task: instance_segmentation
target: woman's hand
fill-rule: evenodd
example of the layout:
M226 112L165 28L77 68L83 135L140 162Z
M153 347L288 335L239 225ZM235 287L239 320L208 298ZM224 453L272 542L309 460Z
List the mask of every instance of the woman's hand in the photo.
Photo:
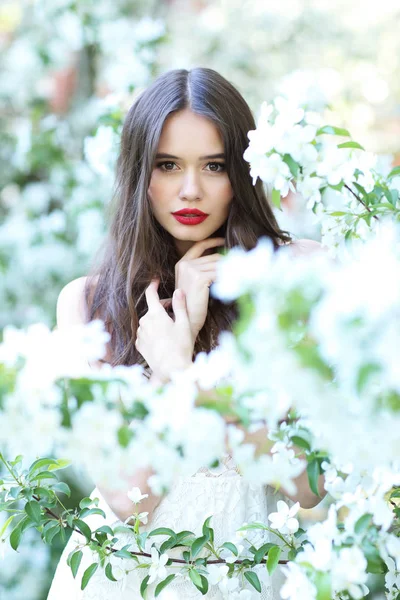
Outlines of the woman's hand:
M175 290L172 300L172 304L175 320L171 319L160 300L157 291L160 280L154 279L145 291L148 308L148 312L140 319L135 346L160 381L167 381L172 371L185 368L192 363L192 359L194 344L192 340L190 325L187 312L185 294L179 289Z
M195 243L175 265L175 288L183 290L186 296L186 303L193 343L194 344L198 334L203 326L207 316L209 295L209 288L216 278L217 268L217 262L223 257L217 253L202 256L205 251L211 248L224 245L225 238L208 238Z

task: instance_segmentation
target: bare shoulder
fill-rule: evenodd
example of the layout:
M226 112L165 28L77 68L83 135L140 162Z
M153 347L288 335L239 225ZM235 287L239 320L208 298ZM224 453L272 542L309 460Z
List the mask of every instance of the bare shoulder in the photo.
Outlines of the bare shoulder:
M58 297L57 304L57 327L59 328L72 325L86 323L88 319L88 311L85 296L85 289L88 277L84 276L73 280L66 285L62 289Z
M311 239L307 239L303 239L295 240L291 243L289 247L292 253L296 256L300 256L312 254L316 252L320 252L325 253L327 252L327 248L323 247L321 243Z

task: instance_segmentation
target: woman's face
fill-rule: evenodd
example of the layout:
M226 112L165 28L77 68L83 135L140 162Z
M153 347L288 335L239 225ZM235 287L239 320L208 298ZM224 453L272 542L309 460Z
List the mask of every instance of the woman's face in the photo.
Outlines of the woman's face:
M178 251L181 256L196 242L208 238L222 226L227 219L233 195L231 184L225 169L225 162L223 141L217 128L209 119L194 113L189 109L184 109L169 116L165 121L160 138L155 161L148 190L148 194L155 219L173 236ZM180 221L172 214L183 209L189 215L194 208L208 216L203 219L181 216Z

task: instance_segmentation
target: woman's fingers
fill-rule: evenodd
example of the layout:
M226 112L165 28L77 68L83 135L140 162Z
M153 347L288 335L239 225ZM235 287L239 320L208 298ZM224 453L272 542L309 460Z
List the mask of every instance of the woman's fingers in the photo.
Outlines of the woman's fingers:
M222 258L223 258L222 255L218 254L213 254L206 256L204 256L194 260L194 264L199 265L212 263L217 262Z
M206 264L204 265L200 265L198 270L203 273L215 273L216 276L217 272L217 269L214 267Z
M146 300L147 302L148 310L157 310L160 306L160 300L158 294L158 287L160 282L159 279L153 279L149 286L146 288L145 293Z
M225 238L219 237L221 238L208 238L194 243L192 247L188 250L182 258L191 260L192 259L200 258L204 251L210 248L221 246L223 246L225 242Z
M159 301L164 308L167 309L171 307L172 305L172 298L169 298L165 299L160 299Z
M187 312L186 297L183 290L178 289L174 292L172 300L174 313L175 317L175 323L181 326L189 328L189 320Z

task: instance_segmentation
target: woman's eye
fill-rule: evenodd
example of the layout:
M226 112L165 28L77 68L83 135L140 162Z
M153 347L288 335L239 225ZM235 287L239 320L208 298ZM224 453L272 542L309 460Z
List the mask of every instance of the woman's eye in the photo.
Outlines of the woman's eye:
M166 161L168 162L159 163L157 166L163 170L170 171L174 169L164 168L162 167L165 167L167 165L172 165L176 164L170 161Z
M210 171L216 173L221 172L225 170L225 163L211 162L206 165L208 166L212 165L211 166L215 168L209 169ZM173 168L169 168L169 166L174 165L175 165L175 163L170 161L164 161L166 162L159 163L158 162L157 167L164 171L171 171L175 170Z
M211 165L219 167L219 169L217 170L212 170L212 172L222 172L225 168L225 164L216 162L210 162L212 163L208 163L208 165Z

